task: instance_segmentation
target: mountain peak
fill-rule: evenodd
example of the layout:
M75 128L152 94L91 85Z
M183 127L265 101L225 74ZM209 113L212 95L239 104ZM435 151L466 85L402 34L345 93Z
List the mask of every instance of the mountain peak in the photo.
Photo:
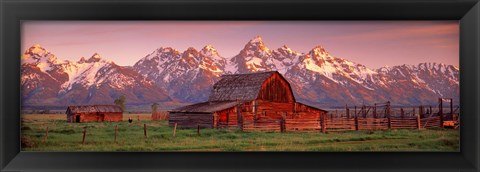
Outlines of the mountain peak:
M25 54L36 55L42 56L49 53L48 51L39 44L35 44L31 46L25 53Z
M81 57L79 61L77 62L81 63L85 63L86 61L85 57Z
M259 35L256 36L249 41L249 43L253 43L251 44L258 43L262 43L263 45L263 41L261 36Z
M209 44L207 45L203 48L202 49L200 52L202 55L209 56L220 56L217 49L213 46L213 45Z
M203 46L202 52L203 50L208 51L217 51L217 50L213 45L209 44L207 44L204 48Z
M194 47L191 47L187 48L188 49L184 52L198 52Z
M264 44L261 36L259 35L257 35L257 36L250 40L245 46L243 50L243 51L247 52L249 51L260 52L264 52L271 53L268 51L270 51Z
M95 53L85 62L89 63L94 62L98 62L102 59L100 55L97 53Z
M325 50L323 46L318 45L314 47L311 52L313 54L316 56L329 56L329 53Z
M161 47L157 49L157 52L160 53L171 53L178 54L178 50L174 48L170 47Z

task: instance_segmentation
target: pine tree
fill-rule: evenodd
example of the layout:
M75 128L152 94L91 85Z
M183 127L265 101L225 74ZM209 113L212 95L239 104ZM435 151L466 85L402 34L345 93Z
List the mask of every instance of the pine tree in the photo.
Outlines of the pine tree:
M158 103L154 103L151 105L152 113L156 113L158 109L159 105Z
M126 104L126 97L123 95L121 96L114 101L114 102L116 105L121 107L124 112L126 109L125 102Z

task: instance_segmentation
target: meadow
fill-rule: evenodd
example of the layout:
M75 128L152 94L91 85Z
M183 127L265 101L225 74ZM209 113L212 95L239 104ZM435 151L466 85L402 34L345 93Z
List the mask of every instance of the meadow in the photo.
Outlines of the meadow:
M201 129L199 135L196 129L177 129L175 138L173 134L173 127L169 127L167 121L150 121L150 114L124 114L124 122L99 122L77 123L67 123L65 114L23 114L21 127L22 151L57 151L66 152L75 151L143 151L152 152L175 151L193 151L197 152L210 151L320 151L324 152L339 151L420 151L445 151L450 152L459 151L459 130L449 129L424 129L418 130L414 129L363 131L355 131L339 133L282 133L244 132L233 129ZM85 144L82 144L84 126L87 130ZM119 127L116 143L114 140L115 126ZM144 123L147 127L147 137L144 136ZM135 120L131 123L126 120L130 117ZM44 137L48 126L48 138Z

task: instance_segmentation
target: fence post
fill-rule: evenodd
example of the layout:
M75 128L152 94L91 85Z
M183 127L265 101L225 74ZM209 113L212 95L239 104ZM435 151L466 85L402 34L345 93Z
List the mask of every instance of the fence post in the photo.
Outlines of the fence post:
M401 113L401 117L403 120L404 116L404 112L403 108L400 109Z
M377 109L376 111L377 107L377 105L378 104L374 103L373 114L374 118L377 118Z
M388 129L391 129L391 117L389 115L388 120Z
M119 125L115 125L115 130L114 141L116 144L117 140L117 134L118 128L117 130L118 126Z
M197 135L200 136L200 126L201 125L197 124Z
M354 106L354 116L357 117L357 108L358 107Z
M217 121L218 119L216 111L213 115L213 123L212 127L215 128L217 128ZM242 122L243 124L243 120L242 118Z
M450 113L452 116L452 121L453 119L453 98L450 98Z
M87 130L87 127L84 127L83 137L82 142L83 146L85 143Z
M348 106L346 104L346 113L348 120L350 117L350 112Z
M359 116L355 115L355 129L357 132L359 128L358 125L359 125L358 121L358 117Z
M147 127L145 123L144 126L144 138L145 138L149 137L147 135Z
M387 101L386 108L386 115L388 118L388 129L391 129L391 116L390 105L390 101Z
M46 133L44 137L43 142L44 143L48 141L48 134L49 128L47 125L46 129Z
M442 98L439 98L439 114L438 112L440 119L440 127L443 128L443 119L444 121L443 116L443 102Z
M174 124L173 137L176 137L176 133L177 123Z
M324 115L322 115L321 120L322 133L326 133L326 126L325 121L326 123L325 117L326 119L326 114Z
M418 115L417 118L417 129L420 129L421 128L421 124L420 115Z

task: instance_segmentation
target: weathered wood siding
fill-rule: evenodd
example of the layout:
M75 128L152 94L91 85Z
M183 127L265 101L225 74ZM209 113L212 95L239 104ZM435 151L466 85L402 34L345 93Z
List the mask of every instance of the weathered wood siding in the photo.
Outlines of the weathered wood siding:
M326 112L322 110L298 103L294 102L274 102L262 100L254 100L256 101L246 102L240 106L241 112L239 123L239 126L242 126L242 131L268 131L272 132L289 131L300 131L304 132L315 131L319 131L320 126L319 122L322 115L325 116Z
M104 113L104 121L113 121L111 122L118 121L122 121L123 117L123 114L121 113Z
M274 73L274 74L264 81L258 95L257 100L262 100L276 102L295 102L295 99L291 88L288 82L281 76L277 73Z
M217 123L217 128L238 128L238 114L240 113L237 113L236 107L232 107L218 112L216 113L217 115L218 120Z
M186 113L176 112L170 112L169 115L169 126L173 126L176 122L178 127L183 128L196 128L198 124L199 126L203 128L213 128L213 114L211 113L192 113L184 112Z
M79 122L93 122L112 121L122 121L123 117L123 113L119 112L93 112L89 113L80 113L70 114L72 113L67 114L67 122L77 122L77 118L80 118Z

